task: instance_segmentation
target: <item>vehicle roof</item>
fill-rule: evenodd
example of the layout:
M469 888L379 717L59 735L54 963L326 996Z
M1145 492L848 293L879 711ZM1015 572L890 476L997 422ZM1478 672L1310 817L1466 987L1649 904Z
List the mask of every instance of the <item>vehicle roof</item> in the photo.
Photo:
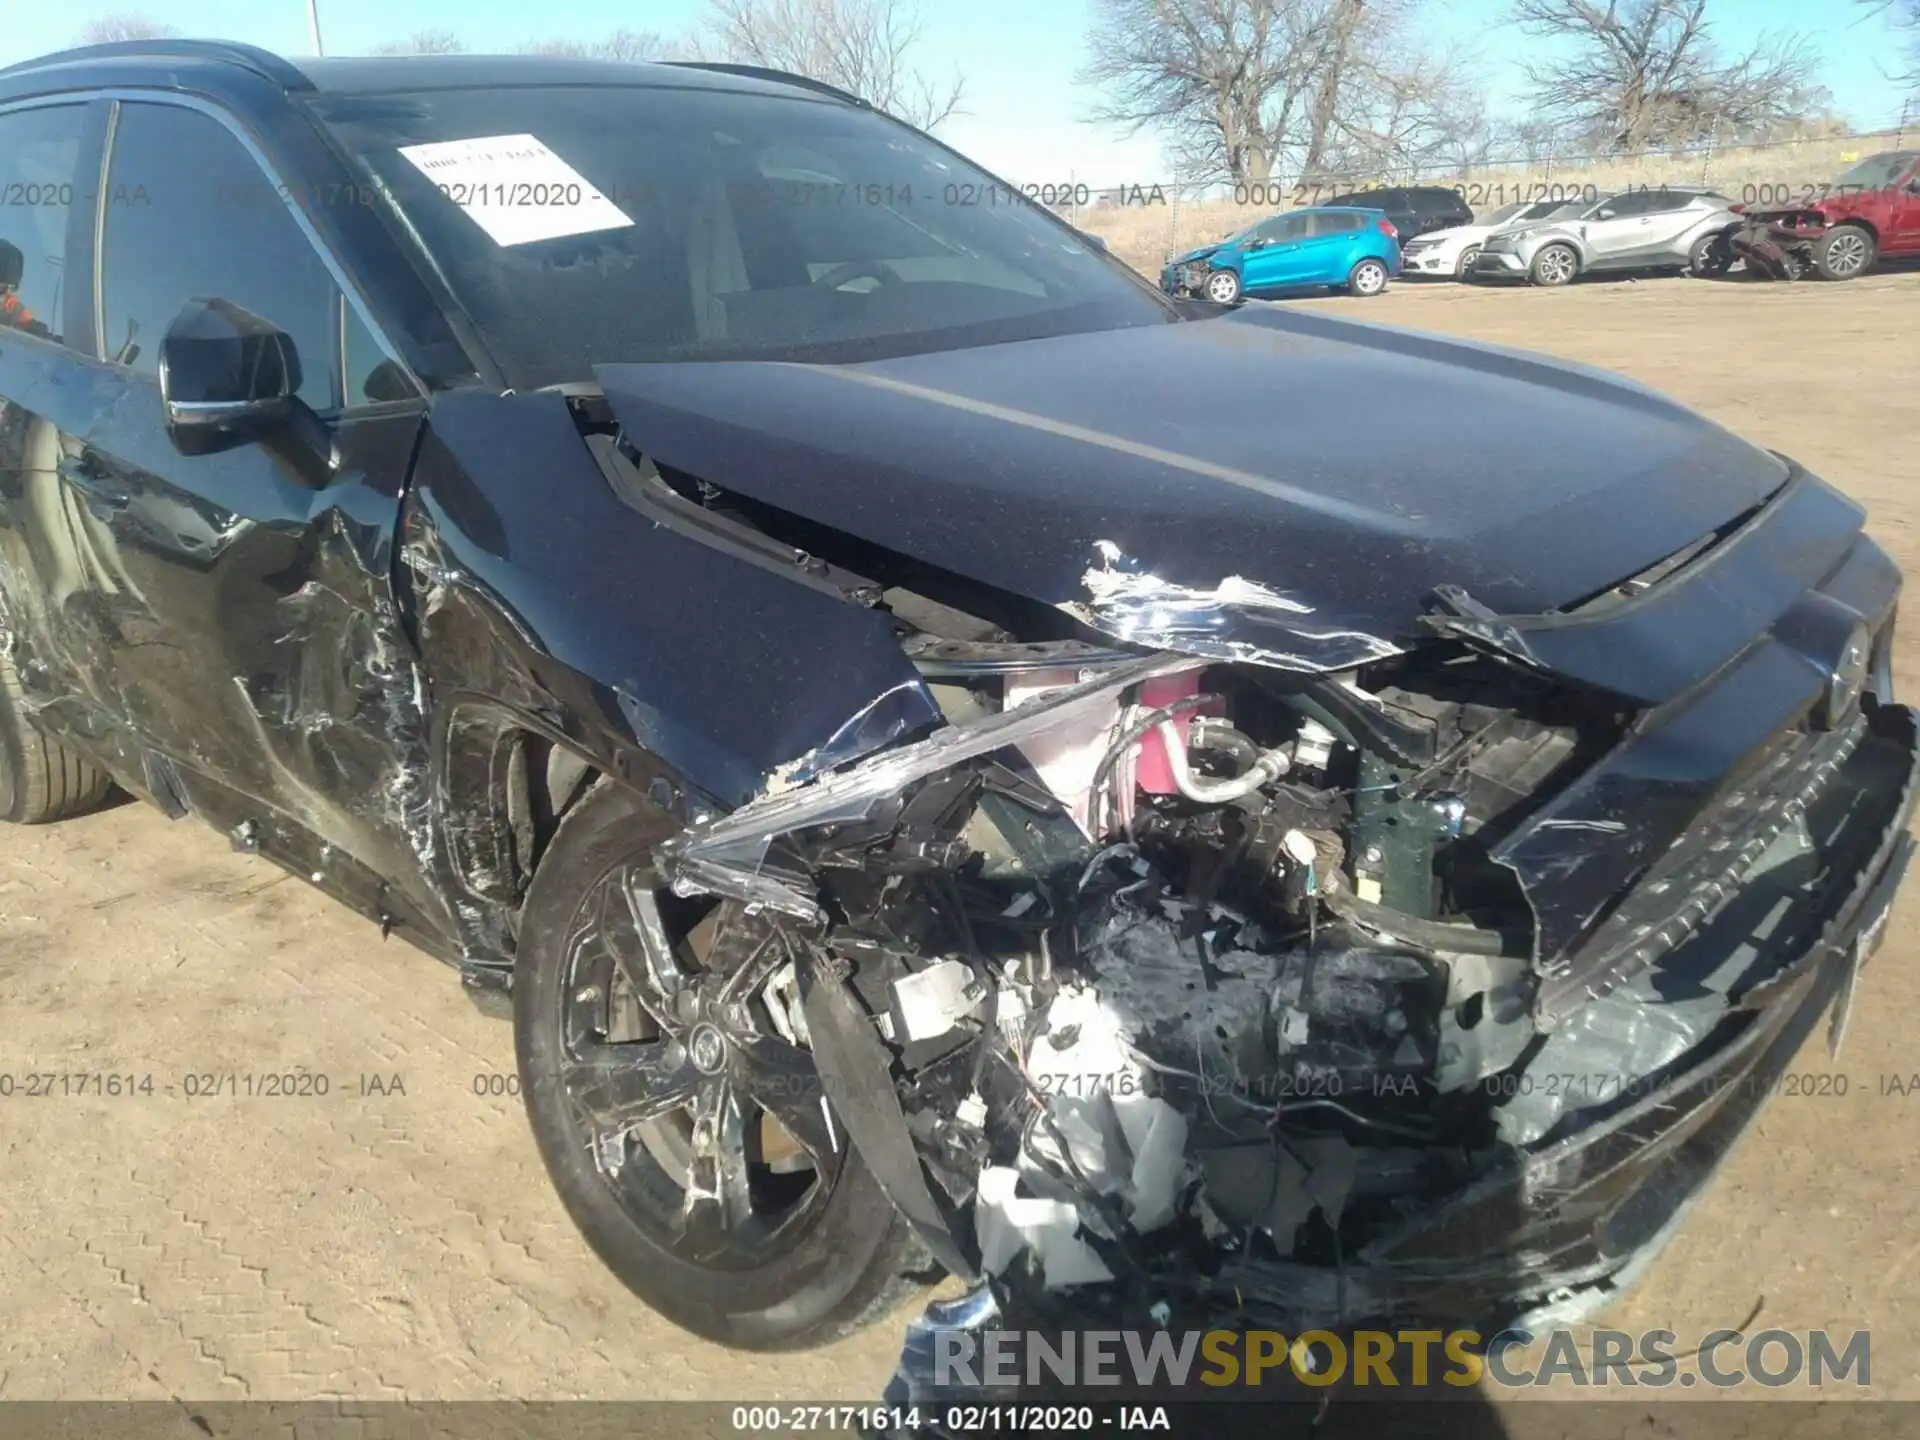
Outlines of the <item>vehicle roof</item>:
M808 78L759 67L683 62L637 63L551 55L426 55L287 58L241 42L172 38L99 44L50 53L0 69L0 93L19 94L121 84L155 84L193 88L194 80L238 75L267 80L290 92L351 94L398 90L574 85L691 88L793 96L797 90L858 105L858 97Z
M302 58L292 62L320 93L363 93L392 90L568 85L700 88L749 92L789 92L797 88L840 96L833 88L770 70L756 73L752 67L719 68L670 63L638 63L563 56L458 54L440 55Z
M1385 184L1358 187L1345 193L1354 194L1365 194L1384 193L1392 191L1456 195L1460 193L1454 187L1441 185L1405 184Z

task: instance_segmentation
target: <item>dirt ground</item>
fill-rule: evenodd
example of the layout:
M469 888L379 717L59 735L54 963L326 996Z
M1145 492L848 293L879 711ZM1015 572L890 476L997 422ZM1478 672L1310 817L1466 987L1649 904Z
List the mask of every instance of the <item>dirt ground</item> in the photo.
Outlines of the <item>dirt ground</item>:
M510 1026L475 1010L448 970L205 830L132 804L61 826L0 832L0 1070L15 1090L0 1107L0 1398L876 1398L897 1352L899 1323L884 1324L825 1353L743 1357L692 1340L641 1308L590 1256L547 1185L516 1098L495 1092L514 1071ZM1872 1330L1874 1397L1920 1397L1920 1095L1886 1094L1884 1076L1917 1073L1920 884L1910 884L1863 988L1840 1063L1812 1044L1798 1069L1836 1078L1776 1099L1642 1288L1608 1322L1678 1332L1683 1349L1713 1327ZM1625 372L1802 461L1870 506L1872 529L1911 573L1919 566L1920 273L1825 287L1655 280L1516 291L1401 285L1376 301L1303 301L1327 312L1534 347ZM24 1077L34 1071L152 1076L154 1093L24 1099ZM326 1096L187 1095L288 1071L326 1078ZM1920 626L1909 625L1896 663L1904 694L1920 694Z

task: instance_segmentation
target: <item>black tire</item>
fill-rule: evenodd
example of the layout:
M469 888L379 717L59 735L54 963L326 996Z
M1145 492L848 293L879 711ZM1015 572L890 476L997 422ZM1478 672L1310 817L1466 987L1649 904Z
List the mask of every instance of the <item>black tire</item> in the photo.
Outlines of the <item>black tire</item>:
M1470 245L1462 253L1456 264L1454 278L1461 282L1471 282L1473 277L1473 268L1481 249L1479 245Z
M1836 281L1856 278L1870 270L1877 256L1877 242L1872 232L1860 225L1842 224L1829 229L1814 243L1812 251L1812 266L1822 279Z
M30 719L12 662L0 655L0 820L18 824L42 824L78 816L100 808L114 789L110 776L71 750L44 735Z
M1727 231L1702 236L1692 247L1685 273L1696 278L1717 278L1724 275L1730 270L1735 258Z
M582 947L574 945L584 907L606 893L610 879L632 870L677 828L673 820L623 788L602 779L567 813L539 866L523 908L513 990L518 1068L527 1113L546 1168L569 1214L597 1255L642 1301L679 1326L726 1347L757 1351L802 1350L828 1344L886 1316L922 1283L906 1273L930 1265L924 1250L838 1128L836 1164L791 1223L755 1239L753 1247L730 1257L692 1258L662 1218L686 1193L654 1154L628 1134L618 1142L627 1152L613 1175L596 1158L591 1128L561 1077L561 1064L571 1053L566 1033ZM819 1101L817 1081L807 1091L809 1106Z
M1578 272L1578 255L1570 245L1554 243L1545 246L1536 254L1529 268L1529 279L1534 285L1552 287L1564 285L1570 282Z
M1356 263L1350 272L1346 286L1349 293L1357 297L1368 298L1384 293L1388 286L1390 276L1386 263L1376 258L1367 257Z

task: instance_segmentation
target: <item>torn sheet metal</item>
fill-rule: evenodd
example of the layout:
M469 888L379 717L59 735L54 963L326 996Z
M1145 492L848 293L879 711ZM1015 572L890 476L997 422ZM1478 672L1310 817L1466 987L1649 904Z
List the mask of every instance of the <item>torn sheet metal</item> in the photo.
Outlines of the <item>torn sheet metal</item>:
M765 864L769 845L777 837L800 830L867 817L876 805L899 794L908 785L999 749L1065 727L1075 726L1112 705L1112 696L1142 681L1192 668L1190 658L1158 654L1107 671L1087 681L966 726L949 726L924 740L882 754L854 768L798 790L769 795L723 817L687 831L661 846L661 866L675 892L684 895L709 893L732 897L810 921L823 918L811 880L769 873Z
M1089 599L1065 603L1061 608L1096 630L1128 643L1208 657L1313 673L1342 669L1400 654L1405 648L1391 640L1318 618L1313 604L1236 574L1207 589L1171 583L1145 570L1110 540L1096 541L1094 561L1081 578Z

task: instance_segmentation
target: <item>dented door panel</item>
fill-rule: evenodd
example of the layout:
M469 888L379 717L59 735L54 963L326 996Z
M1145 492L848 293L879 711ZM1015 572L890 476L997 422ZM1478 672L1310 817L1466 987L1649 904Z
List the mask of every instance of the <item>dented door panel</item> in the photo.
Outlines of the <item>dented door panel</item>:
M417 859L428 843L424 789L424 700L392 590L392 538L418 414L399 414L335 424L337 469L331 482L317 487L260 445L242 445L218 454L183 456L168 443L158 386L123 369L68 357L79 383L63 387L91 401L91 415L76 415L55 497L94 578L83 600L69 600L55 643L78 656L68 669L89 676L125 739L115 768L139 774L142 751L171 761L189 800L201 782L255 801L274 823L294 826L395 880L427 908L434 904ZM42 544L57 543L43 522Z
M138 774L146 736L120 660L124 617L144 607L140 586L124 563L115 527L116 509L107 498L74 485L86 447L82 439L103 401L100 371L50 342L9 336L0 352L0 495L5 498L0 579L8 638L27 709L48 732L93 754L122 780Z

